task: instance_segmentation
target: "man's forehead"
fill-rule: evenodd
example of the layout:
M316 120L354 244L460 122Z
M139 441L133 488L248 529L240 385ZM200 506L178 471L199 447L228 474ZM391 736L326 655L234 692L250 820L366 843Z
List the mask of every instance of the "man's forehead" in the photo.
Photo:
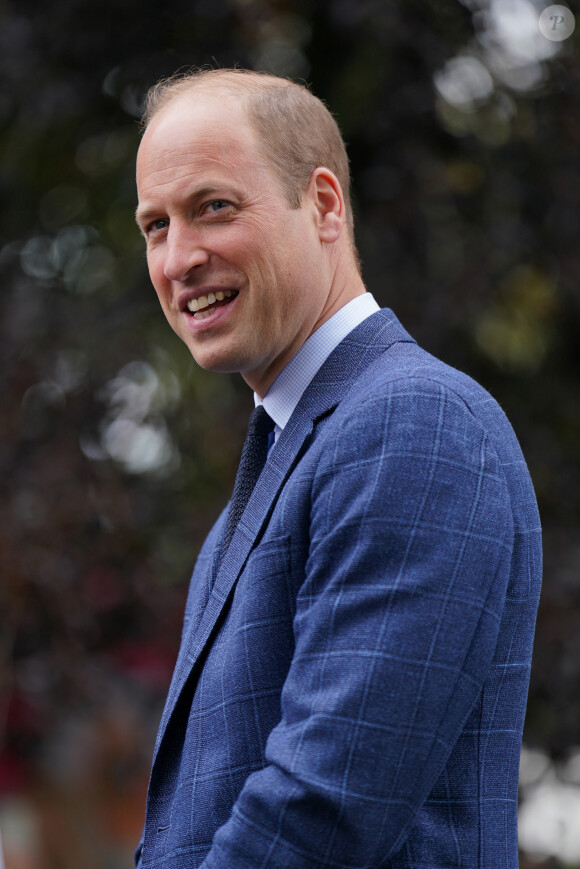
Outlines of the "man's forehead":
M191 156L195 153L206 153L210 157L213 152L218 153L230 149L232 145L240 151L247 148L249 152L255 151L257 156L260 149L260 143L239 99L231 98L219 98L217 93L194 93L176 96L154 116L143 136L139 156L160 151L182 152Z
M259 138L250 125L239 102L234 108L217 99L199 100L176 99L153 118L143 137L137 159L137 190L139 202L138 215L151 209L160 196L177 195L184 197L199 196L199 190L223 190L225 184L233 184L241 194L274 184L279 188L279 182L263 152Z

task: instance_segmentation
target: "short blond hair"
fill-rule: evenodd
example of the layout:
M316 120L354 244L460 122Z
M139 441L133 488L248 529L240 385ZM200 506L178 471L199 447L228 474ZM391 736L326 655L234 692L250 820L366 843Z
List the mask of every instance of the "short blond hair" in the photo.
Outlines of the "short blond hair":
M290 80L269 74L242 69L213 69L204 68L175 74L158 82L147 92L141 126L145 130L157 113L176 98L198 87L221 87L241 97L250 123L258 135L266 158L280 181L290 207L299 208L313 171L321 165L329 169L337 176L344 195L347 226L355 258L358 262L354 240L354 225L350 189L350 177L348 156L338 125L326 105L305 87Z

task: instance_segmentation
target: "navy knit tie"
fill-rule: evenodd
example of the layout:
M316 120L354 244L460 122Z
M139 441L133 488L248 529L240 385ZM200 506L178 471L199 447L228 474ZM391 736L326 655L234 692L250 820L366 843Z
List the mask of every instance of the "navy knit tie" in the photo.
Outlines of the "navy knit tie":
M274 427L274 423L265 410L262 405L258 405L251 414L246 437L236 477L228 514L226 518L221 550L220 563L223 559L249 499L266 461L268 450L269 436Z

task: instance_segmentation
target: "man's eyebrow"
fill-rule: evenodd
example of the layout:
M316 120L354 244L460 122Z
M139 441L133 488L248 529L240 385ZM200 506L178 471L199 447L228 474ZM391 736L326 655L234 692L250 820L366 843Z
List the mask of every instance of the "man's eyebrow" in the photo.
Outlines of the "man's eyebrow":
M135 219L138 225L141 225L149 220L157 211L157 209L149 208L141 208L138 206L135 212Z
M209 184L191 191L185 198L191 202L219 192L225 192L227 187L224 183L216 184ZM151 206L142 208L137 206L135 217L136 222L141 225L149 219L163 211L163 209Z

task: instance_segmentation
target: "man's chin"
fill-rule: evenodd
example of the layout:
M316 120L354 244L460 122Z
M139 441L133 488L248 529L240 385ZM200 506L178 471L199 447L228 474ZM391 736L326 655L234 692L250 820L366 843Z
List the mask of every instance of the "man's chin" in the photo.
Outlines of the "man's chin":
M194 359L198 366L207 371L216 373L229 374L243 373L245 366L245 361L231 355L232 354L211 353L200 351L198 348L192 349L188 343L188 347Z

